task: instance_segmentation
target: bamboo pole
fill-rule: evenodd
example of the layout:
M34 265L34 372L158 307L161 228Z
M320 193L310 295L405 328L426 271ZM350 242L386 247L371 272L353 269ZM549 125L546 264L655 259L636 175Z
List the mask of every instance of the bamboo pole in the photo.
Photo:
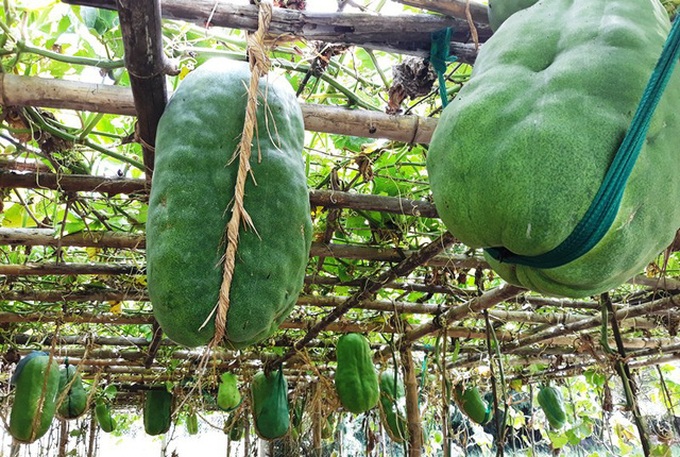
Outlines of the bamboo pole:
M124 87L45 78L32 76L23 76L0 73L0 104L7 106L35 106L49 108L80 110L103 113L133 116L137 115L131 89ZM382 138L409 143L429 143L437 123L437 119L408 115L389 115L380 112L301 103L301 107L306 130L327 133L358 136L370 138Z
M508 354L519 348L542 342L546 340L567 334L589 329L600 326L602 322L602 316L594 316L571 324L554 326L542 331L526 337L522 338L515 342L505 344L502 349L503 353ZM680 305L674 295L647 303L620 309L615 314L615 318L619 320L641 316L660 311L676 310L680 309Z
M65 192L96 192L109 195L124 194L133 195L137 194L144 195L148 193L148 184L142 179L112 178L84 175L64 175L53 173L35 173L17 172L12 170L0 169L0 188L50 189ZM374 195L326 190L310 190L310 205L331 208L346 208L358 210L375 211L411 216L437 218L437 213L433 204L426 201Z
M366 277L364 287L345 301L308 330L306 335L295 343L290 350L273 362L272 365L277 365L291 358L322 331L356 305L369 298L375 293L382 288L382 285L397 278L408 274L428 260L449 247L454 243L455 239L450 233L446 232L442 236L428 244L415 254L410 256L388 271L374 278Z
M442 14L463 19L467 19L466 10L469 4L471 14L474 21L483 24L488 24L488 17L487 8L482 4L476 1L458 0L393 0L399 3L432 11Z
M146 179L150 182L154 163L156 129L167 102L166 73L171 73L169 64L163 50L163 43L160 0L149 0L142 2L135 0L116 0L119 20L124 49L125 62L128 72L137 114L137 131L143 152L143 160L146 171Z
M410 345L404 345L401 349L401 358L404 380L407 420L407 428L409 436L409 457L418 457L422 455L423 440L418 396L419 395L414 363Z
M326 13L273 8L272 20L268 31L273 40L289 41L292 37L362 46L366 48L429 57L432 33L450 26L454 30L450 47L451 54L458 56L459 60L468 63L473 62L476 56L475 46L461 44L468 40L469 27L465 19L422 14L384 15L365 13ZM216 5L210 0L195 0L188 2L181 0L164 0L161 5L164 18L177 19L193 22L204 28L209 20L209 25L253 31L257 30L257 8L253 5L232 4L223 2ZM115 9L114 0L65 0L66 3L101 7ZM486 24L478 23L478 32L481 41L485 41L492 33Z

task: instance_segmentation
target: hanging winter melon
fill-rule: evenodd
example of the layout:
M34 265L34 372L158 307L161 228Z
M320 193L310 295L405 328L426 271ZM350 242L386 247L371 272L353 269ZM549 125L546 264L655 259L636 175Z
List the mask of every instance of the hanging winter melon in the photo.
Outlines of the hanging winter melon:
M356 414L363 413L373 408L377 404L379 397L379 383L368 340L362 335L355 333L349 333L341 337L336 345L337 366L335 377L335 386L342 405L348 410Z
M407 421L405 407L405 391L403 383L399 376L393 371L384 371L380 376L380 409L382 422L391 439L396 442L401 443L408 439Z
M590 206L625 135L669 33L669 18L658 0L543 0L510 16L481 49L469 81L445 109L432 138L427 160L431 189L439 215L449 231L469 247L486 249L488 262L504 280L545 294L578 297L601 293L619 285L639 272L670 244L680 224L680 172L678 153L680 122L680 70L675 70L651 121L650 128L626 186L612 225L604 225L605 235L588 251L565 264L547 263L540 267L512 260L514 256L534 257L553 252L574 230ZM571 249L567 255L581 250Z
M272 440L284 436L288 431L290 424L287 384L283 371L280 369L267 375L263 372L256 373L251 382L251 406L256 433L263 439Z
M164 388L153 388L145 393L145 402L143 411L144 425L145 432L149 435L153 436L162 434L167 432L171 425L173 402L173 395Z
M64 419L74 419L79 417L87 410L87 400L88 396L83 386L81 377L76 372L77 368L72 365L66 365L60 369L59 393L58 398L62 400L57 409L57 415ZM66 390L70 384L70 387Z
M49 428L55 414L60 375L57 363L44 352L34 351L20 360L10 382L16 386L9 421L9 432L18 442L31 443L43 436Z
M230 160L238 146L244 122L250 72L247 64L216 58L203 64L184 79L170 101L158 125L154 169L147 224L147 268L149 293L155 316L166 334L177 343L191 347L208 344L215 332L213 313L222 281L222 262L225 251L225 227L229 220L239 160ZM294 92L284 78L271 75L260 80L259 105L251 158L252 175L246 180L244 206L255 228L241 228L239 235L236 263L231 286L225 341L233 347L242 347L257 342L270 335L289 314L302 287L311 243L312 229L308 191L302 154L304 135L302 114Z

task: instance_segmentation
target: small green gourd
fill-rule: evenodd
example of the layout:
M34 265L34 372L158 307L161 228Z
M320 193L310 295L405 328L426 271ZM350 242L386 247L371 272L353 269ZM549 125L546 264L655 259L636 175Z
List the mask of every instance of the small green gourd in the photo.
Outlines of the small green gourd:
M459 408L463 412L474 422L481 425L484 425L490 421L492 417L492 408L482 397L477 387L469 387L464 389L460 384L454 390L454 398Z
M60 378L58 399L62 399L61 404L59 404L57 412L58 417L65 419L74 419L80 417L87 409L87 393L84 389L80 375L76 375L77 368L72 365L66 365L60 369ZM71 385L67 392L64 391L70 382Z
M405 409L405 391L403 383L400 377L391 370L387 370L380 374L380 409L382 422L391 439L398 443L406 441L408 437L407 423Z
M351 412L357 414L363 413L373 408L377 404L379 397L379 383L368 340L362 335L355 333L349 333L341 337L336 345L337 366L335 376L335 387L342 405Z
M145 393L145 402L143 411L145 432L149 435L153 436L163 434L167 432L171 426L171 422L173 402L173 395L164 388L152 388Z
M99 425L103 432L107 433L111 433L115 430L117 425L111 414L110 408L108 403L105 399L100 397L95 402L95 416Z
M554 429L559 430L565 425L567 417L564 407L561 393L557 388L550 386L543 386L540 390L537 396L537 401L542 409L550 425Z
M287 382L283 374L282 368L277 371L267 375L263 372L256 373L251 382L251 405L255 428L258 435L262 438L267 440L271 440L279 438L285 435L288 431L290 425L289 408L287 394Z
M220 378L220 383L218 387L217 404L220 409L228 412L233 410L241 404L242 398L238 388L236 375L229 373L223 373Z

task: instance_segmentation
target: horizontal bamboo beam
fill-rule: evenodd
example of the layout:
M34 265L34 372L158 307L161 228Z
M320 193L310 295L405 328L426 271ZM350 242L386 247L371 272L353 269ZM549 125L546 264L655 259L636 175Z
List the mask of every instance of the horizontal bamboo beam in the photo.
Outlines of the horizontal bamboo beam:
M96 192L110 195L123 194L133 195L137 194L148 195L148 187L144 179L110 178L85 175L61 175L53 173L35 173L19 172L0 168L0 188L50 189L66 192ZM343 208L360 210L375 211L420 217L437 218L436 209L432 203L422 200L412 200L404 198L392 197L327 190L312 189L309 194L310 202L312 206L332 208Z
M593 317L589 315L565 313L538 313L534 310L530 311L512 311L493 309L488 312L490 318L504 322L519 322L535 324L565 325L577 322ZM640 329L653 329L659 326L657 323L643 317L636 317L623 320L621 324L625 326Z
M405 333L399 344L406 344L415 341L439 330L447 323L459 321L466 317L490 308L497 304L510 299L526 291L525 289L506 284L490 290L478 297L476 297L465 303L451 308L429 322L421 325Z
M473 62L476 56L475 47L463 43L469 40L469 27L465 19L425 14L381 15L366 13L329 13L273 8L271 24L268 31L271 36L287 40L291 37L361 46L372 49L429 57L432 33L448 27L454 30L449 52L465 62ZM217 3L211 0L162 0L162 13L164 18L182 20L192 22L204 27L208 23L212 26L216 26L253 31L257 29L257 7L253 5L232 4L223 2ZM66 3L93 6L115 9L115 0L62 0ZM481 41L485 41L492 34L487 24L477 23L478 33Z
M399 3L432 11L442 14L463 19L467 19L467 9L469 6L470 14L474 22L484 24L488 24L488 18L487 7L481 3L475 0L468 1L466 0L393 0Z
M543 341L567 334L590 329L601 325L601 314L576 322L564 325L557 325L536 333L529 335L514 342L504 345L502 349L502 353L510 353L519 348L543 342ZM615 318L619 321L646 315L661 311L667 311L672 310L675 312L680 311L680 301L677 300L677 296L672 296L639 305L622 308L615 312Z
M0 228L0 245L25 246L42 246L120 248L141 249L145 248L145 239L143 235L104 231L100 232L82 232L70 234L60 237L55 237L53 229L41 228ZM389 262L399 262L418 251L412 250L404 250L386 247L375 247L314 242L311 248L310 257L322 256L327 257ZM480 257L450 254L443 254L434 257L422 265L433 267L452 267L466 269L479 269L488 268L487 262Z
M23 76L0 73L0 104L7 106L35 106L47 108L81 110L101 113L136 116L132 92L128 87L88 83L30 76ZM389 115L380 112L301 103L305 129L311 131L372 138L380 138L409 143L429 143L437 123L436 119L410 115Z
M57 322L79 324L132 325L150 325L153 321L152 314L134 316L126 315L79 313L75 314L53 313L49 314L45 313L19 314L7 312L0 312L0 323ZM376 333L397 334L401 331L388 322L360 323L348 321L335 321L327 324L319 332L348 333ZM454 338L473 339L484 338L484 331L459 327L450 327L447 331L448 336ZM306 330L314 326L313 322L290 319L285 321L279 326L279 330ZM498 336L500 341L509 341L514 338L510 333L498 331Z

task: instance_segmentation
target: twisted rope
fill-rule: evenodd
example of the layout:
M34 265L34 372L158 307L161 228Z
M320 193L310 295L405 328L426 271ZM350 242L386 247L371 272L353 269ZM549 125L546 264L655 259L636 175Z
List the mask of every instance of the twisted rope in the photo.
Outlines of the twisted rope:
M259 78L267 74L270 66L270 62L264 43L264 39L269 27L272 16L272 8L271 3L263 1L259 3L258 30L248 36L248 52L251 74L244 125L239 145L231 159L233 162L238 155L239 165L233 202L232 214L226 228L227 246L224 258L223 275L215 317L215 333L209 345L211 347L217 346L225 336L227 323L227 315L230 303L229 295L233 276L238 240L239 227L242 221L245 226L255 230L252 220L244 208L244 189L248 174L253 174L250 166L251 146L254 130L257 124L257 114Z

